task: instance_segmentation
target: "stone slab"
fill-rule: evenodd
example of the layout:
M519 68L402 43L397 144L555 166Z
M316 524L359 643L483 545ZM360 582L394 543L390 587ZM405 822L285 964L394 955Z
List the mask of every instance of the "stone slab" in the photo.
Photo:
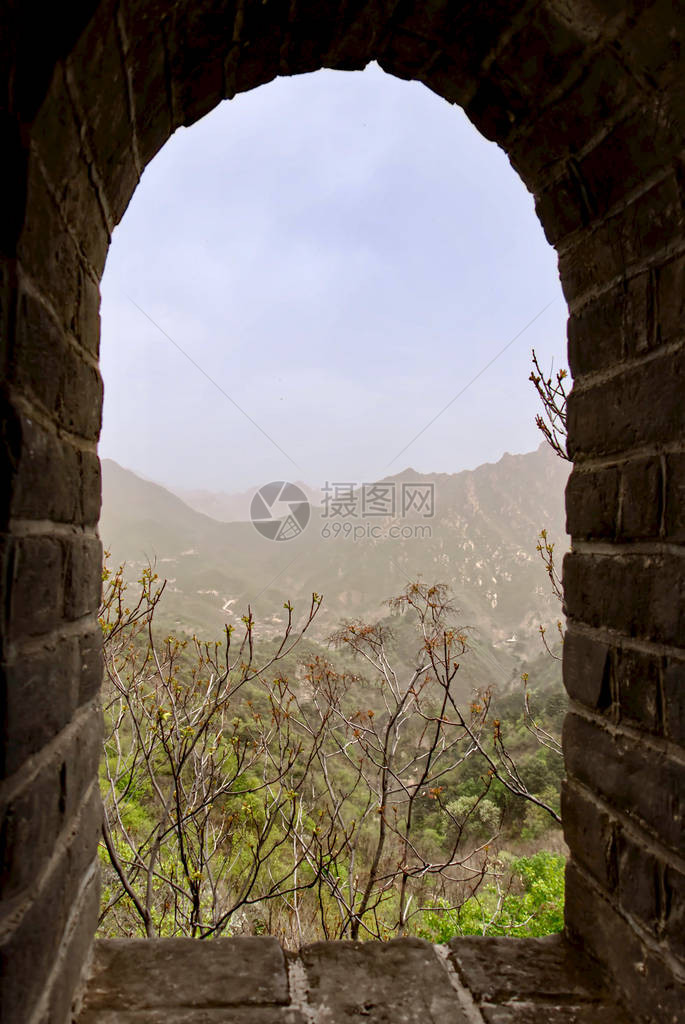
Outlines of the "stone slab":
M234 1007L191 1009L178 1009L160 1008L143 1011L93 1010L86 1011L78 1019L78 1024L309 1024L298 1010L286 1007L270 1007L244 1006Z
M535 1003L519 1004L515 1003L507 1006L482 1006L480 1010L486 1024L632 1024L615 1006L595 1004L568 1006L546 1003Z
M283 1004L288 1003L288 985L284 954L275 938L246 936L200 941L191 939L105 940L96 942L93 963L84 1010L140 1011L161 1008L192 1010L246 1005Z
M406 938L385 943L375 942L321 942L303 948L300 955L307 975L309 1004L313 1011L315 1020L335 1024L361 1019L371 1024L470 1024L461 1008L447 973L430 944L420 939Z
M602 980L597 968L567 943L561 934L542 938L522 939L503 937L467 937L455 939L449 943L450 955L462 982L470 990L477 1001L498 1004L514 999L553 1002L558 999L577 1003L596 1001L603 993Z

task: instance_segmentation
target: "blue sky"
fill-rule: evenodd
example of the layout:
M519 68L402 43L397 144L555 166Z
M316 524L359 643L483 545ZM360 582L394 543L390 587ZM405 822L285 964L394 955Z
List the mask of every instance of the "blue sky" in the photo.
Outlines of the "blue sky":
M420 85L394 79L372 66L362 73L323 72L277 81L223 104L192 128L179 130L150 164L114 237L103 280L102 343L105 407L101 454L169 487L236 491L274 479L301 479L316 487L326 480L370 480L411 466L422 472L454 472L537 447L536 399L528 378L533 345L544 366L565 364L565 311L555 257L535 216L532 199L501 151L478 135L462 113ZM454 402L454 397L539 313L538 319ZM191 364L159 327L193 359Z

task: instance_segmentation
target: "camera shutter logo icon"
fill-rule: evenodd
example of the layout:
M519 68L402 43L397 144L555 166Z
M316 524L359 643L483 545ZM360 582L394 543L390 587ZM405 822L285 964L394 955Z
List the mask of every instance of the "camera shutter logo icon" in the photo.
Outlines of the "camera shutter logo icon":
M280 542L293 539L301 534L308 524L311 512L309 501L299 486L286 481L274 481L262 486L255 494L251 502L250 511L251 520L257 531L267 539Z

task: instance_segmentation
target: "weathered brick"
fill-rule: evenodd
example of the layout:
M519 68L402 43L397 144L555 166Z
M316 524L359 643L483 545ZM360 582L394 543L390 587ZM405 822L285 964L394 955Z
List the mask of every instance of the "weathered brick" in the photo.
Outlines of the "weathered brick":
M61 621L63 601L64 551L63 543L59 538L44 535L36 535L18 539L11 544L8 553L10 561L11 589L8 620L9 636L14 640L45 633L55 628Z
M232 6L191 5L174 11L168 20L168 44L175 106L184 125L189 126L206 114L222 100L225 94L224 63L226 52L226 40L232 38L235 12ZM259 52L260 41L258 36L251 45L256 45Z
M685 256L681 256L659 267L657 274L656 296L658 334L660 342L667 343L683 338L685 319Z
M663 483L661 465L659 458L650 457L645 459L635 459L622 466L620 475L621 509L619 528L619 536L626 539L659 538L663 501Z
M635 725L653 733L659 733L663 730L661 699L661 657L629 648L619 647L614 651L613 666L618 714L621 720Z
M617 840L618 894L618 905L625 917L637 917L646 928L656 936L660 929L661 907L661 891L663 866L656 857L619 829Z
M604 711L611 707L613 698L611 690L611 649L609 645L578 632L571 626L566 633L563 648L563 664L564 682L570 697L595 710Z
M87 158L81 142L81 130L67 90L63 66L58 64L51 87L36 120L33 132L43 165L48 169L49 181L66 222L78 237L80 246L91 266L103 268L108 245L108 234Z
M455 1003L454 994L446 973L438 961L430 944L420 939L409 938L387 942L322 942L309 945L302 949L301 956L307 975L310 1002L318 1019L325 1019L329 1007L335 1007L340 1020L365 1018L377 1006L383 1007L382 1013L386 1020L403 1020L410 1024L435 1024L447 1020L456 1024L467 1024L467 1018ZM414 981L417 976L422 978L422 986L418 991Z
M685 745L685 662L680 658L669 656L665 660L662 678L664 729L665 735L670 739L681 745Z
M86 526L95 526L99 519L101 507L101 468L99 458L94 452L82 451L79 456L80 468L80 483L81 487L80 500L80 517L79 522Z
M62 742L55 744L50 756L30 783L24 785L3 801L0 810L0 882L3 899L11 899L18 894L32 890L41 871L49 859L72 816L77 812L86 791L91 784L100 758L102 726L100 711L94 708L82 716L81 731L75 734L71 731Z
M85 268L81 267L78 276L78 284L77 299L70 324L70 329L82 347L96 358L99 354L100 338L100 308L101 300L99 284Z
M550 245L556 245L569 235L587 225L592 219L592 214L588 207L583 194L573 174L566 173L555 181L536 201L536 212L543 226L547 240Z
M60 424L66 429L88 440L96 441L99 436L101 423L103 388L100 372L87 362L75 349L68 347L65 351L61 364L58 413Z
M506 1002L512 999L523 1001L528 999L547 1000L562 997L565 1001L591 999L602 989L600 971L559 935L551 935L541 938L527 940L485 936L454 938L449 944L450 955L462 980L478 1002Z
M651 175L660 170L679 154L682 143L677 129L664 115L660 97L654 96L649 98L647 105L631 111L627 117L614 126L588 154L579 163L578 170L597 215L602 215ZM652 136L647 142L640 128L648 120L654 127Z
M685 875L672 864L667 864L664 870L664 936L674 955L685 961Z
M18 410L15 415L21 432L20 455L16 461L10 508L13 517L28 519L48 519L58 522L81 522L81 491L80 454L72 445Z
M100 876L96 873L88 882L81 896L77 914L68 933L65 938L61 953L60 969L51 986L47 1008L41 1024L54 1024L54 1022L68 1021L73 1018L72 1009L74 994L82 983L83 966L87 961L92 948L94 932L97 926L100 907ZM173 1024L168 1019L166 1024Z
M63 327L56 323L52 315L41 302L24 291L19 298L15 339L11 363L13 378L21 390L31 398L36 400L52 415L57 407L63 363L67 350Z
M21 265L51 301L63 327L70 328L78 307L84 261L62 220L55 202L50 195L40 172L33 166L28 182L27 212L18 249L18 255Z
M568 453L574 458L578 455L620 453L630 448L679 440L685 427L685 403L681 402L685 368L685 360L682 355L676 357L664 355L637 367L629 367L619 376L598 386L579 390L574 388L568 399Z
M648 259L653 259L655 253L663 249L665 238L683 235L683 213L679 187L674 175L652 186L647 194L635 199L628 207L604 221L590 234L586 234L571 248L560 253L559 262L560 277L565 296L570 303L576 303L603 284L608 284L616 277L630 277L642 268Z
M86 870L95 857L101 821L101 807L97 788L93 788L88 802L83 805L78 820L74 822L69 844L54 858L50 871L33 901L14 928L5 932L0 942L0 1016L7 1021L28 1020L32 1011L42 994L47 975L65 938L65 929Z
M97 611L100 602L101 587L102 546L98 537L83 535L75 538L69 543L66 550L64 598L64 614L67 619L71 620Z
M619 470L615 466L596 471L586 472L573 471L567 484L566 494L567 530L572 537L579 538L602 538L613 539L616 535L618 512Z
M94 698L99 692L102 680L103 666L103 639L100 625L96 624L91 630L80 638L79 645L80 666L78 700L79 705L87 702Z
M584 68L569 90L539 113L533 112L533 121L523 134L514 140L510 154L514 166L521 169L529 177L540 176L555 164L576 153L588 143L588 127L598 131L621 109L632 90L629 75L612 50L606 47ZM620 180L622 168L606 168L606 174ZM536 144L538 139L544 139L544 145Z
M76 86L79 103L84 112L88 142L93 153L113 226L121 219L138 181L138 173L132 152L132 126L130 120L125 70L118 35L115 5L108 0L103 0L100 17L92 22L79 40L67 62L68 72ZM102 273L107 249L107 234L103 231L103 246L102 259L92 263L98 275Z
M571 861L566 871L566 927L570 937L588 953L601 961L609 972L624 1004L628 1007L631 1019L652 1024L679 1021L682 1007L682 986L657 954L646 947L626 920L619 915L614 905L590 889L586 878Z
M588 792L566 780L562 786L561 808L565 839L576 858L607 890L613 889L616 883L615 842L615 824L605 810L601 808Z
M685 629L685 607L681 560L670 555L595 555L575 552L566 556L564 562L565 609L569 617L596 628L609 627L626 635L677 646L681 642Z
M36 653L20 654L14 662L0 666L0 691L2 695L2 731L3 741L2 764L3 774L8 775L17 770L27 757L39 750L69 722L78 702L79 674L78 640L71 637L55 641Z
M665 754L644 747L633 738L620 732L614 735L598 725L569 712L564 722L564 746L568 776L604 796L604 800L626 815L644 823L666 844L677 850L682 840L682 827L685 808L685 768Z
M288 1002L288 987L285 958L277 940L272 937L221 937L207 943L185 938L154 940L113 940L96 943L94 962L88 989L86 1011L102 1013L106 1009L140 1012L179 1004L197 1010L215 1007L232 1007L243 1004L253 1007L266 1004L282 1005Z
M664 530L665 536L668 540L678 542L685 541L685 454L675 453L666 456L666 476L664 522Z

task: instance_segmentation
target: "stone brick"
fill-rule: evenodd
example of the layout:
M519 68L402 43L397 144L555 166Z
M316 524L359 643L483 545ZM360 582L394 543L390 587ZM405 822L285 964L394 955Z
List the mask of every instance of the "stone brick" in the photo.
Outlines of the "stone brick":
M685 962L685 876L676 866L668 864L664 870L664 937L668 943L673 954Z
M41 1024L54 1024L54 1022L71 1021L74 993L79 987L84 964L89 956L92 946L92 937L97 924L100 906L100 880L98 874L94 874L81 897L78 911L66 936L61 951L59 971L53 981L49 994L46 1011Z
M618 513L619 473L617 467L609 467L598 471L580 472L575 469L568 480L566 492L567 528L570 535L576 538L602 538L613 539L616 533Z
M592 213L587 204L586 198L573 173L567 172L559 178L543 193L536 199L536 212L543 226L547 240L551 245L556 246L570 235L586 226L592 219Z
M638 74L646 75L663 89L675 76L680 77L682 73L682 47L680 41L679 18L679 9L667 0L657 0L647 8L637 8L617 41L617 49L624 59L630 62ZM647 27L658 23L660 30L655 32Z
M592 555L575 552L566 556L564 562L565 613L571 618L596 628L607 627L625 635L677 646L685 633L685 603L683 599L682 567L679 559L670 555ZM626 594L631 594L631 601L626 600Z
M21 391L40 404L51 414L57 409L63 362L67 349L63 328L56 321L45 305L24 291L19 298L15 339L11 360L11 374Z
M321 942L304 947L300 954L307 974L310 1004L317 1019L324 1020L331 1017L342 1020L363 1018L375 1022L402 1020L409 1024L448 1024L467 1024L467 1018L458 1004L446 973L440 964L430 944L422 940L409 938L385 943L369 942ZM416 977L421 977L421 988L416 985Z
M81 481L80 454L72 445L21 412L16 410L16 423L21 431L20 452L15 464L14 484L12 488L10 510L13 517L20 519L49 519L56 522L81 522L80 495Z
M78 1024L309 1024L309 1018L305 1018L297 1009L280 1007L232 1007L228 1013L226 1008L204 1008L200 1011L183 1007L173 1008L167 1007L143 1010L124 1011L110 1010L84 1011L78 1018ZM50 1020L40 1024L51 1024Z
M550 1001L561 997L565 1000L593 1000L602 988L601 974L593 964L585 959L558 934L536 939L519 939L476 936L453 939L449 944L450 954L460 978L478 1002L496 1003L516 999L522 1001L533 998L540 1001Z
M95 856L100 825L99 795L95 786L89 802L83 806L79 820L74 822L70 844L54 857L50 870L30 905L13 928L5 931L0 941L0 1016L7 1021L28 1020L43 992L46 977L64 941L68 920L82 884L85 871Z
M102 756L103 722L101 709L97 705L88 707L80 712L77 721L79 726L74 735L69 737L69 742L62 754L63 771L60 766L65 818L66 822L75 817L83 799L83 795L97 776L98 766Z
M564 723L564 746L568 778L580 781L587 788L600 794L607 803L637 822L642 822L666 845L678 851L682 839L682 827L685 810L685 768L666 754L644 746L632 737L621 733L612 734L603 727L569 712Z
M660 932L661 904L661 879L663 867L657 858L619 829L617 842L618 888L618 902L619 908L625 917L637 917L656 936Z
M23 268L40 287L54 306L62 326L68 329L72 323L78 307L84 261L74 241L68 233L53 199L40 172L33 166L28 182L27 212L18 249L18 257Z
M132 149L132 133L125 71L118 32L115 5L108 0L103 0L97 16L82 35L68 60L68 72L75 84L79 103L84 112L88 143L93 153L111 219L110 227L119 222L139 179ZM102 260L92 264L98 275L102 273L108 244L107 234L103 232L104 246Z
M663 483L661 465L659 458L651 458L633 460L621 467L621 508L619 536L626 539L659 538L663 504Z
M674 125L664 116L660 97L651 97L647 106L642 106L630 112L626 118L615 125L579 163L579 173L597 211L601 215L623 200L629 192L642 184L646 178L662 169L679 154L682 142ZM647 120L654 125L654 133L647 144L643 134L639 129ZM621 174L611 173L611 169L619 169Z
M183 124L189 126L213 109L225 96L224 63L226 52L226 40L232 39L235 13L232 5L223 6L207 4L186 6L173 12L168 20L168 46L175 111ZM259 38L254 42L259 50Z
M628 368L622 375L595 387L572 391L568 401L568 443L570 456L596 454L610 455L630 448L678 440L685 427L685 405L681 402L685 361L683 357L663 356L638 367Z
M138 0L125 0L121 5L123 28L127 46L125 60L134 99L134 117L137 146L142 167L146 166L179 125L172 123L169 99L165 50L168 46L165 37L168 31L169 8L167 4L142 3Z
M597 132L623 107L632 90L630 78L614 52L607 47L599 51L593 60L581 70L578 78L564 94L533 116L533 122L522 135L513 141L510 154L513 164L528 177L538 177L588 144L588 127L592 125ZM621 180L622 168L606 168L606 174ZM535 137L545 139L545 145L535 145Z
M670 541L681 542L685 541L685 454L675 453L666 456L666 485L664 519L664 529L665 537Z
M79 455L80 469L80 517L79 522L86 526L94 526L98 523L101 507L101 468L99 459L96 453L82 450Z
M628 207L607 219L590 235L585 235L573 247L560 252L559 267L564 294L572 305L579 304L584 297L589 296L601 285L611 285L614 278L629 276L642 269L647 261L662 250L666 238L683 235L682 203L676 178L672 176L653 186L647 193L634 200Z
M236 18L232 34L232 46L226 48L224 67L226 95L231 98L237 94L273 80L281 71L281 50L288 21L290 6L287 0L276 0L268 11L258 5L247 5L242 8L240 18Z
M570 936L590 954L602 960L610 974L625 1006L629 1008L630 1018L648 1024L671 1024L680 1020L682 1007L682 987L653 949L647 948L629 924L617 912L613 905L588 887L586 877L572 862L567 866L566 883L566 926Z
M685 745L685 663L682 659L670 656L665 661L662 677L664 732L667 737L682 746Z
M98 537L86 535L77 537L68 544L66 551L64 597L64 615L69 621L97 611L101 596L102 545Z
M81 346L93 356L97 358L100 344L100 291L98 282L87 269L81 267L78 277L77 299L69 327Z
M561 811L565 838L569 848L573 850L576 858L607 890L613 889L616 883L615 846L615 825L605 810L601 808L588 792L567 780L562 784L561 803Z
M570 697L595 710L605 711L612 705L611 680L611 649L609 645L581 634L570 627L566 633L563 649L563 662L564 682Z
M101 748L101 715L94 709L83 717L81 734L67 736L65 741L55 745L50 757L30 782L22 786L3 799L0 805L0 862L2 899L11 899L35 887L36 881L59 841L61 835L78 809L97 769Z
M656 286L658 335L661 343L667 343L682 339L684 331L685 317L685 256L680 256L663 265L658 269Z
M481 1011L486 1024L541 1024L542 1020L546 1024L629 1024L629 1019L616 1005L580 1004L566 1006L553 1003L536 1003L522 1004L516 1002L508 1006L484 1006Z
M92 700L99 692L102 680L103 664L103 643L102 632L98 623L92 629L80 638L79 647L80 664L78 701L79 705Z
M663 729L661 699L661 657L624 647L616 650L614 656L614 673L619 720L633 724L652 733L661 733Z
M15 641L30 636L34 636L49 632L57 626L61 620L63 595L64 549L60 539L46 535L35 535L18 539L10 546L9 553L12 585L8 620L9 636Z
M60 423L65 429L90 441L97 441L100 432L103 394L103 386L99 371L87 362L83 358L75 349L69 347L64 354L61 367L58 414Z
M2 764L3 775L8 775L17 770L27 757L39 750L68 723L77 705L79 676L78 639L72 637L52 642L41 650L30 654L20 654L14 662L0 666L0 692L2 696L2 735L3 739Z
M155 940L113 940L95 943L95 957L88 988L87 1010L93 1012L107 1009L139 1012L177 1005L196 1009L238 1006L280 1005L288 1003L288 986L284 955L276 939L261 937L217 938L208 943L182 938Z
M33 885L42 867L48 860L64 821L64 804L63 791L64 773L61 763L51 761L29 785L7 800L2 801L0 813L0 897L4 900L12 899Z
M33 132L43 165L48 168L49 181L65 221L73 230L90 265L102 269L109 239L101 207L91 173L87 156L82 146L80 126L68 94L63 66L58 65L51 87L34 125Z

